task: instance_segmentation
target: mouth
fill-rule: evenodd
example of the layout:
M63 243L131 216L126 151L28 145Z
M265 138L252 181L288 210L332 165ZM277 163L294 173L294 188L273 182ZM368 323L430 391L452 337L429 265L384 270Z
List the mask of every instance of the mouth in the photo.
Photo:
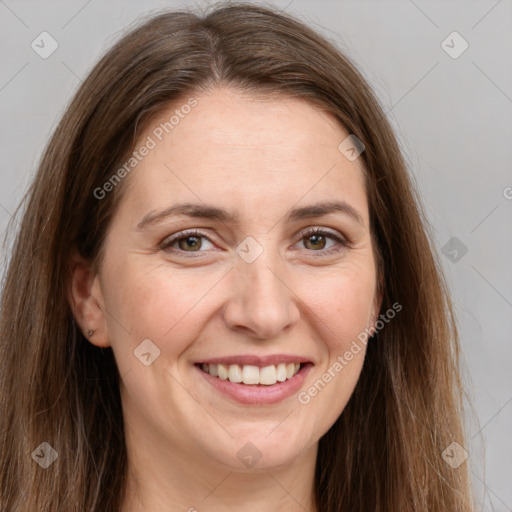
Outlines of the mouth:
M241 404L262 406L275 404L297 393L303 385L307 375L314 365L312 362L289 357L281 358L272 357L273 362L262 358L246 358L242 361L234 356L231 361L224 359L222 363L219 359L206 362L199 362L194 364L198 375L204 377L198 382L205 382L209 389ZM241 364L249 359L250 364Z
M215 378L226 381L247 385L256 385L269 386L274 385L279 382L284 382L293 378L300 370L306 363L293 362L289 363L281 363L260 367L256 365L222 364L218 364L196 363L196 366L204 372Z

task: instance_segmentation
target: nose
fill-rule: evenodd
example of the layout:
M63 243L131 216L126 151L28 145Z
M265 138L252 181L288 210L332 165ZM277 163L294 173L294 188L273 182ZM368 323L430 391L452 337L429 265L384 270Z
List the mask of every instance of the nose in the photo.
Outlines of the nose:
M242 260L237 262L231 274L233 292L230 296L224 309L224 321L230 329L248 334L255 338L264 339L277 338L283 330L288 330L299 321L300 313L298 306L299 299L286 279L287 274L283 265L279 263L279 258L265 258L266 251L251 264Z

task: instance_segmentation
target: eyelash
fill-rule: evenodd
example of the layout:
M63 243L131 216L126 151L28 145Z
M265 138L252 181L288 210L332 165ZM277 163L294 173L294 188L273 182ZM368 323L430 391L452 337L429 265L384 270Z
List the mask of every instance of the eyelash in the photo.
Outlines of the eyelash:
M305 238L315 235L322 235L335 241L340 246L325 250L316 251L310 250L312 253L318 252L322 254L314 257L324 257L324 255L330 255L338 252L345 248L349 247L349 242L329 231L322 228L312 228L301 232L300 241L301 241ZM175 243L192 236L200 238L206 238L212 243L206 234L197 230L186 230L164 240L160 245L160 249L166 251ZM204 251L194 251L190 252L179 250L173 250L173 251L183 253L186 258L191 258L200 257L199 254L196 257L195 253L206 252Z

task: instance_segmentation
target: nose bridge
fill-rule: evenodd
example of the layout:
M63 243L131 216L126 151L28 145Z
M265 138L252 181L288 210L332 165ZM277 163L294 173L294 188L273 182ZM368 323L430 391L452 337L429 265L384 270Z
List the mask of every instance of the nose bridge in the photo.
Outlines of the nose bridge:
M282 330L297 322L299 315L294 295L286 281L285 265L282 259L270 242L263 244L248 239L246 247L243 241L238 248L240 256L235 265L233 277L237 283L234 287L235 293L230 297L230 301L225 311L225 320L231 328L250 330L258 337L265 338L277 337Z

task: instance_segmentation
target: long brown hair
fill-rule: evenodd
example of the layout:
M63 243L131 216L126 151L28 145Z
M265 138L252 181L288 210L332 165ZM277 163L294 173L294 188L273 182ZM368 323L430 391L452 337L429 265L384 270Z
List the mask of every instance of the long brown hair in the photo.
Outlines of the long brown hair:
M81 85L49 142L35 178L22 203L24 211L4 281L0 317L1 422L0 439L0 510L25 512L46 511L119 512L124 495L127 460L117 369L111 348L95 348L85 338L73 316L67 299L72 248L99 266L106 231L123 189L123 182L99 201L94 194L123 163L147 122L176 100L224 83L248 92L285 95L304 99L332 113L348 132L362 141L371 226L380 261L384 312L398 302L404 309L370 340L361 376L349 403L331 429L320 439L315 479L318 511L467 512L474 507L467 462L454 469L443 460L442 453L454 440L465 447L463 416L464 391L459 375L459 344L451 304L418 199L392 129L368 84L350 61L335 46L299 21L274 9L241 3L223 3L200 15L185 11L164 12L143 20L109 50ZM45 441L58 452L58 460L44 470L30 456Z

